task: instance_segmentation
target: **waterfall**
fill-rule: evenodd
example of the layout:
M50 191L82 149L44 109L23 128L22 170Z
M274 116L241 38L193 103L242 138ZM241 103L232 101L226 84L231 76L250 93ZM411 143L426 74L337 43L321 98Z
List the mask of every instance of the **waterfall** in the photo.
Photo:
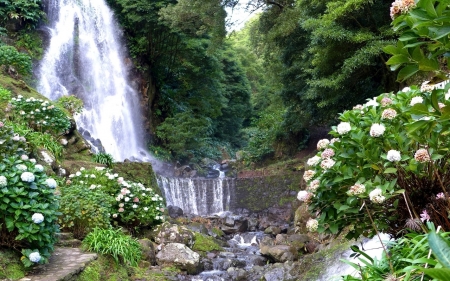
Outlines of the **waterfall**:
M159 175L157 177L157 182L163 193L166 200L166 204L179 207L183 210L185 214L206 215L214 214L232 210L233 204L235 185L235 179L229 178L206 179L196 178L169 178Z
M103 0L48 0L44 2L50 24L44 28L49 32L50 40L44 56L37 71L38 81L38 91L50 99L54 100L65 95L75 95L84 101L84 108L83 113L75 117L78 127L89 133L94 140L99 139L105 151L113 156L116 161L122 161L127 158L136 157L151 157L146 153L144 137L144 124L139 104L140 98L127 79L127 69L125 61L126 53L123 49L121 42L121 31L114 19L113 13Z

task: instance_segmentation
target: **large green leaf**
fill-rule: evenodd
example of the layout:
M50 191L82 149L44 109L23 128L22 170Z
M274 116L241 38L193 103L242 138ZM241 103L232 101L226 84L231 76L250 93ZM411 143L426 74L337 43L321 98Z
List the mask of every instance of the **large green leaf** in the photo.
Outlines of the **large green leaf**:
M430 32L430 38L434 40L437 40L441 38L450 34L450 26L444 26L442 27L429 27Z
M428 242L435 256L443 266L449 269L450 269L450 246L448 242L434 231L433 231L428 234ZM450 280L450 278L448 279L443 279L446 280Z
M450 280L450 269L444 268L435 268L431 269L423 269L422 271L427 275L435 279L443 281L447 281Z
M415 64L411 65L408 65L401 69L398 74L397 77L397 81L403 81L415 74L419 71L419 66Z
M406 63L410 62L410 60L407 56L400 54L399 55L395 55L390 58L386 63L388 65L392 65Z

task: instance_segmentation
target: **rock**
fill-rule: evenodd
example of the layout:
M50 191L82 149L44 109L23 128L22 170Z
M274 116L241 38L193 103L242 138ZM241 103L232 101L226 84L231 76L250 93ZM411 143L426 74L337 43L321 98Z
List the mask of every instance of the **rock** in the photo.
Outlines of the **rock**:
M244 269L240 268L231 267L227 269L227 273L229 274L231 280L236 281L244 281L248 280L247 277L247 273Z
M239 217L234 217L228 216L222 221L223 225L219 228L226 234L230 234L246 232L248 229L248 223L247 219Z
M292 261L296 259L297 259L297 252L295 248L291 246L287 245L276 245L272 246L266 245L264 245L260 247L260 251L262 255L268 256L272 261L277 262L281 262Z
M189 274L193 275L197 274L201 270L200 265L200 255L196 253L190 249L185 245L180 243L169 243L163 247L161 251L156 255L156 261L158 265L163 266L174 266L182 270L186 270Z
M270 234L275 236L276 235L281 233L281 228L276 226L269 226L269 227L265 229L264 233L266 234Z
M195 239L192 231L185 227L168 223L170 222L165 222L157 227L151 234L153 236L154 240L157 244L172 243L180 243L188 246L189 247L193 247Z
M171 218L177 218L183 216L184 212L183 211L180 207L170 205L166 208L168 209L168 213Z
M209 235L208 229L206 228L204 224L196 222L192 222L185 226L189 229L195 232L198 232L207 235Z
M235 220L231 217L226 217L224 223L224 225L231 227L233 227L235 224Z
M137 241L141 244L142 252L142 259L150 263L150 265L155 265L156 263L156 257L155 253L156 253L154 245L149 239L141 239Z
M303 233L307 233L308 231L306 228L306 223L311 216L307 208L307 204L303 204L297 208L295 212L294 219L294 224L296 228L296 232Z

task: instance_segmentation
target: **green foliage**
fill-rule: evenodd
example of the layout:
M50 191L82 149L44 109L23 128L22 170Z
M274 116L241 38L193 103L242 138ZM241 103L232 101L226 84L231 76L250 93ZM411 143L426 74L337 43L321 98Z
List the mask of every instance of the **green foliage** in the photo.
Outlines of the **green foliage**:
M67 110L73 115L81 113L83 110L84 105L83 101L79 98L73 95L66 95L68 96L63 96L59 98L56 102L56 104Z
M31 1L27 0L3 0L0 9L0 22L2 23L3 27L10 19L19 21L28 27L35 27L41 19L45 17L45 13L43 11L41 7L41 0L35 0Z
M114 159L112 155L111 154L99 152L93 155L93 161L97 163L106 165L107 167L111 168L113 167Z
M308 184L307 191L301 191L300 198L309 202L310 211L318 212L319 232L337 233L349 225L353 225L347 237L371 236L375 233L367 213L370 213L378 230L390 233L398 233L409 219L429 219L447 228L446 222L441 219L440 212L447 213L446 194L444 189L448 184L448 161L449 155L447 147L449 142L448 130L450 119L449 102L447 93L450 83L444 89L426 90L422 92L415 85L395 94L390 93L384 94L369 102L352 110L346 111L340 115L341 123L329 133L336 138L330 143L321 140L318 145L319 153L308 161L311 170L306 171L304 177ZM411 218L407 208L414 214L421 214L420 218ZM408 197L408 206L406 205L401 193Z
M25 275L25 269L23 265L20 261L20 254L12 250L1 249L0 252L0 278L10 280L17 280L23 278Z
M31 57L31 58L35 59L39 59L41 58L43 53L42 40L38 33L35 32L33 33L29 31L27 32L21 32L18 36L17 40L15 43L16 48L20 50L24 49L25 50L26 50Z
M26 54L21 53L17 51L17 49L11 46L4 45L0 47L0 65L11 66L15 68L17 72L23 75L27 75L31 74L32 69L32 65L31 58Z
M100 210L102 214L107 214L111 223L131 228L156 224L164 220L163 214L164 210L163 198L157 194L152 188L143 186L143 184L126 181L118 175L103 167L98 167L88 170L82 168L77 173L69 175L69 181L66 182L66 186L60 189L70 192L72 186L77 186L81 197L89 198L90 203L89 208L95 208L97 203L97 198L103 197L102 202L104 202L104 210ZM73 213L81 214L84 225L94 220L96 216L89 212L83 211L84 205L73 202L70 212L70 220L73 216ZM92 199L86 195L92 192ZM102 222L106 220L106 217L101 217ZM71 200L69 195L66 200Z
M65 133L71 126L70 120L63 111L48 101L45 101L41 99L36 99L32 97L25 99L20 95L16 98L12 98L12 102L15 112L15 117L18 122L23 121L27 123L29 127L39 132L46 132L56 136Z
M107 228L110 226L110 213L113 203L113 198L100 189L98 188L87 188L85 185L71 184L68 182L60 188L61 193L61 197L60 201L62 216L59 217L59 223L62 228L73 233L76 238L82 238L96 227Z
M121 229L106 228L108 229L95 228L94 230L87 235L83 241L83 245L87 250L103 254L112 256L117 263L121 262L126 265L137 266L141 259L142 253L139 242L131 237L123 233Z
M26 267L30 266L35 262L43 263L47 261L52 251L55 240L54 234L59 230L56 223L59 205L53 189L58 185L55 180L47 177L42 166L37 164L34 158L30 160L26 153L25 138L21 137L10 128L0 123L0 141L1 145L0 166L0 246L21 250L24 255L22 261ZM31 261L29 254L35 253Z
M447 27L450 22L450 10L447 2L443 1L427 0L420 0L412 6L404 9L408 12L397 15L392 23L394 30L400 34L399 40L396 45L389 45L384 48L384 51L392 56L386 63L390 66L392 70L399 70L397 77L398 81L404 81L415 74L424 73L430 73L434 76L446 80L448 58L447 53L449 50L449 39L450 29Z

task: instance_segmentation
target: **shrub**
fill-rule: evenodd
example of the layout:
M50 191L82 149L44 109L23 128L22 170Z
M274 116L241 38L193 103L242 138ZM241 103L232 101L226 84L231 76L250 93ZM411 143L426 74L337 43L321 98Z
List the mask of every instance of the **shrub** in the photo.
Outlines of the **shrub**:
M121 229L114 229L110 228L106 229L95 228L91 233L89 233L83 241L83 245L87 250L103 254L112 256L117 263L122 262L125 264L133 266L137 266L142 256L142 251L139 242L131 237L123 233Z
M44 18L45 14L42 9L40 0L28 1L30 0L15 0L13 1L3 1L0 7L0 17L2 25L4 25L8 19L17 19L24 23L28 27L32 27L36 26L41 19Z
M31 74L32 68L32 64L31 59L28 55L18 52L17 49L11 46L4 45L0 47L0 65L13 66L17 71L19 73L23 75L27 75Z
M51 102L33 98L33 97L25 99L20 95L16 98L12 98L12 104L15 110L18 121L23 120L27 122L28 126L36 131L43 132L47 132L56 135L63 134L71 127L70 120L63 111L51 103Z
M84 185L71 184L69 185L64 185L60 188L61 194L60 202L62 215L59 218L59 223L62 228L73 233L75 238L82 238L96 227L107 228L110 226L110 211L112 207L112 198L99 189L93 188L88 188Z
M55 180L47 177L42 166L37 164L34 159L30 159L26 153L26 139L14 133L12 129L0 123L0 193L0 246L20 250L24 256L21 259L25 266L30 266L34 263L43 263L47 261L52 251L55 240L54 234L59 230L56 223L58 212L58 202L54 192L57 184Z
M82 112L84 105L83 101L75 96L73 95L66 95L68 96L63 96L59 98L55 103L69 111L72 116L76 114L78 114Z
M106 153L99 152L101 153L94 154L93 157L93 161L97 163L106 165L107 167L112 168L114 161L113 155Z
M103 167L98 167L94 169L88 170L82 168L74 174L69 175L69 180L67 184L83 186L85 190L98 190L101 192L113 202L109 212L111 214L110 219L116 224L129 227L145 226L158 223L164 221L163 210L164 212L163 198L154 192L153 188L146 188L142 183L127 182L115 172L115 174L110 170Z
M305 171L304 178L307 183L307 190L299 192L298 198L309 203L309 209L317 215L317 220L311 219L307 225L311 231L337 233L347 226L353 225L347 237L373 236L377 230L398 235L400 231L410 224L430 220L442 225L446 229L450 228L447 218L441 216L449 210L447 187L450 183L449 170L450 113L449 84L444 89L437 89L424 85L421 90L417 87L406 88L395 95L391 93L381 95L368 102L363 106L358 105L352 110L346 111L340 115L341 123L333 128L330 134L336 139L319 141L318 146L319 151L316 156L308 160L309 170Z

